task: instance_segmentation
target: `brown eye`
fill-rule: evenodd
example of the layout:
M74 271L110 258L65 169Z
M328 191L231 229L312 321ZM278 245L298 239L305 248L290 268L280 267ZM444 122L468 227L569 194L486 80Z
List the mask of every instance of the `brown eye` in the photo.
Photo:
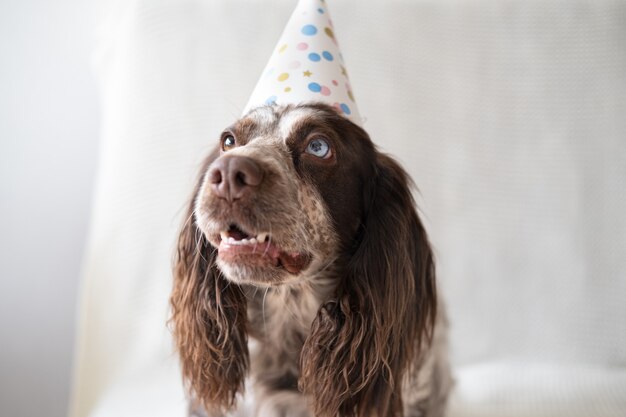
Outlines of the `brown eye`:
M222 148L225 152L231 149L236 146L234 145L236 144L235 139L233 135L228 134L223 137L222 142Z

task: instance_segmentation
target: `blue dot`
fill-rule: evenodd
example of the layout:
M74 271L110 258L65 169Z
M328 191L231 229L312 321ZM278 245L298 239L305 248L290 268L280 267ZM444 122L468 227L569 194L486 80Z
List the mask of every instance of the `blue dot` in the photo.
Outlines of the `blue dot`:
M308 57L311 61L316 62L320 61L321 59L320 55L316 53L310 53L308 56Z
M344 103L343 102L340 106L342 110L345 114L350 115L351 113L350 108Z
M310 90L313 92L320 92L321 90L321 86L317 83L310 83L308 86L309 90Z
M313 25L306 25L302 27L301 32L305 35L312 36L316 34L317 32L317 28Z
M318 8L318 12L321 14L324 14L324 10L322 8Z
M277 96L274 95L274 96L269 97L265 102L265 104L269 105L273 105L276 104Z
M324 51L322 54L325 59L329 61L333 61L334 58L332 54L328 51Z

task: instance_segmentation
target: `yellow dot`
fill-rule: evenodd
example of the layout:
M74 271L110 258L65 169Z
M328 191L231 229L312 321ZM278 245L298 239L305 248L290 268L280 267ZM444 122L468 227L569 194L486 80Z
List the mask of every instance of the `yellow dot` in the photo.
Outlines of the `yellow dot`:
M285 44L284 45L280 47L279 52L280 53L284 52L287 48L288 46L289 45Z
M283 81L287 80L289 78L289 74L287 73L282 73L278 76L277 80L282 82Z
M291 91L291 87L286 87L284 90L284 92L290 92Z
M327 27L324 30L327 36L334 40L334 34L331 28Z

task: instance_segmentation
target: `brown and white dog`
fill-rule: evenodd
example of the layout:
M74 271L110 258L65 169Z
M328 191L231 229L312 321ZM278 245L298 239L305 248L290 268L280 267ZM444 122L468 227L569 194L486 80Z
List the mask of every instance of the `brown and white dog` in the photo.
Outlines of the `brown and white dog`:
M175 281L171 300L173 329L185 381L193 398L192 413L233 417L244 402L251 403L255 417L442 416L451 381L446 353L445 321L437 298L433 257L427 236L417 214L407 174L391 157L378 152L365 131L324 104L258 107L222 132L219 146L205 161L180 234L174 268Z

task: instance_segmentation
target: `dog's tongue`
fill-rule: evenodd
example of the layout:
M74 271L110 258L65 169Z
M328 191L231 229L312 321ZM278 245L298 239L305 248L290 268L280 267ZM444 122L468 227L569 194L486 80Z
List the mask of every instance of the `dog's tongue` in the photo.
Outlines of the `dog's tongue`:
M280 252L279 257L280 261L286 270L291 273L296 274L300 272L306 266L309 261L309 256L297 253L288 254L284 252Z
M250 236L235 226L231 226L227 233L228 236L233 238L236 240L240 240L249 238Z

